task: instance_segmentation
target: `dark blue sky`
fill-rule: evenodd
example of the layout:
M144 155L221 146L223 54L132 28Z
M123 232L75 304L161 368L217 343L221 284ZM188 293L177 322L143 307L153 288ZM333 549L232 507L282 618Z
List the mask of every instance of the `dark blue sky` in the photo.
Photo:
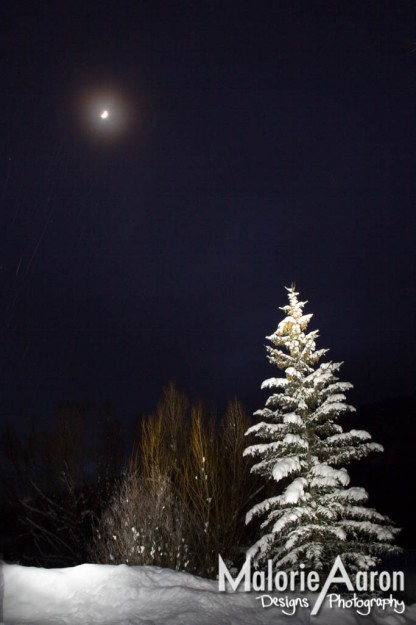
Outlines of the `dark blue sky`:
M123 415L149 409L170 377L186 392L220 403L237 394L252 408L258 407L260 381L275 374L265 357L264 338L282 317L278 307L286 303L285 286L295 281L321 333L320 347L330 347L330 357L344 361L343 378L356 385L352 400L362 403L397 395L414 395L416 333L415 329L416 53L416 4L404 1L317 2L104 2L15 2L5 2L2 10L0 224L0 306L1 338L0 415L45 414L60 400L112 401ZM82 108L87 92L110 88L131 115L123 130L108 138Z

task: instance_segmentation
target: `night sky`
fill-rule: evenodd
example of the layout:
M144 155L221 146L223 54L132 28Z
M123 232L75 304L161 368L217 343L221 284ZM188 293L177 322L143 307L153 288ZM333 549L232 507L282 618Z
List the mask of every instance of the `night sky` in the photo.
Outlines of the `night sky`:
M345 361L341 376L356 387L349 399L362 404L395 396L414 396L416 338L415 323L416 3L403 0L230 2L175 1L93 2L14 2L1 3L0 317L1 335L0 415L6 419L48 414L59 401L76 400L113 403L122 417L150 409L170 378L189 394L220 404L237 395L252 409L261 407L260 381L277 373L266 359L264 344L283 314L278 308L286 303L285 288L294 280L321 335L319 347L330 347L330 359ZM110 117L102 121L100 112L108 108Z

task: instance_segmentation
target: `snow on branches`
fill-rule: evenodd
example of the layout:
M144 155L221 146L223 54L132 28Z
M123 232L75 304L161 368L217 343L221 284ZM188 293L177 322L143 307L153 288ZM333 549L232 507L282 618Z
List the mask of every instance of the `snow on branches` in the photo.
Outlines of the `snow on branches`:
M346 566L351 570L370 567L379 561L380 556L398 551L393 542L398 532L389 519L365 505L368 496L364 488L348 487L350 479L345 465L365 457L372 452L383 452L383 447L371 441L370 433L362 430L343 431L338 418L356 410L345 402L345 394L353 385L339 381L337 374L342 363L319 362L328 350L316 348L319 331L307 332L313 314L304 314L303 310L307 302L299 301L295 287L287 288L290 303L280 309L286 314L274 333L267 337L273 345L267 347L269 361L285 373L282 377L274 377L264 381L261 387L271 391L264 408L255 412L260 421L246 431L260 440L245 449L244 455L253 457L251 472L259 475L271 484L270 496L249 511L246 518L248 524L254 517L261 517L261 536L248 552L257 567L269 559L280 569L290 569L301 563L312 570L326 570L332 565L335 556L341 555Z

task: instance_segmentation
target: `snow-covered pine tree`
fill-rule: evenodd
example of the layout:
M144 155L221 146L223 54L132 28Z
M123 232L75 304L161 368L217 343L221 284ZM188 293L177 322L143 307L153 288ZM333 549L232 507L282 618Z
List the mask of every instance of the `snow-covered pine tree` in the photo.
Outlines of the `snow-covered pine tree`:
M350 572L371 568L379 562L381 556L399 551L392 543L398 531L387 517L366 506L367 492L361 487L348 487L350 479L345 466L352 461L362 459L370 453L384 451L381 446L371 441L370 433L360 430L345 431L337 421L341 415L356 410L346 404L344 392L353 386L349 383L339 381L336 374L342 363L319 362L328 349L316 350L318 331L306 332L312 315L302 313L306 302L298 301L298 294L294 286L288 288L289 304L281 308L286 315L269 339L275 347L267 347L269 361L285 372L283 377L264 380L262 387L273 390L263 409L254 414L262 420L248 429L247 434L253 434L263 442L246 447L244 454L255 458L252 472L275 484L275 495L254 506L246 516L247 524L255 517L264 517L261 527L263 534L248 552L257 568L270 559L278 569L293 570L302 562L307 570L328 571L338 554Z

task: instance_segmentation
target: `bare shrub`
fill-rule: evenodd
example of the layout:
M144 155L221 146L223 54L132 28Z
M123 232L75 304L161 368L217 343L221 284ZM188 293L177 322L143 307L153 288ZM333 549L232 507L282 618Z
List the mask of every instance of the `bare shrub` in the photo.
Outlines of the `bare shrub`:
M140 436L127 474L117 487L113 502L103 515L92 551L93 557L103 562L138 564L152 564L184 569L210 577L216 576L219 555L235 561L245 539L246 528L242 518L252 491L247 460L242 456L245 445L245 434L250 421L241 404L236 400L229 403L224 418L220 419L200 403L192 405L172 382L165 390L154 414L142 420Z
M32 496L20 501L22 527L24 527L26 536L30 536L33 547L33 554L26 553L22 559L26 562L42 566L68 566L84 562L88 553L88 545L91 538L93 525L96 520L94 509L94 501L97 496L96 490L85 485L81 486L75 483L71 476L63 472L60 477L59 490L49 493L32 482Z
M120 475L123 456L121 426L108 408L97 405L70 402L58 406L50 423L40 424L33 418L26 431L18 434L10 424L0 432L0 455L6 461L8 496L2 511L3 520L7 515L7 554L23 563L44 566L68 566L82 563L87 559L94 529L103 509L107 506L114 489L114 482Z
M188 546L186 542L186 516L184 508L179 499L175 496L173 486L168 477L159 475L152 478L144 478L131 469L122 480L113 502L103 515L97 531L97 536L92 548L92 557L97 561L106 563L140 565L155 565L185 571L189 565Z

